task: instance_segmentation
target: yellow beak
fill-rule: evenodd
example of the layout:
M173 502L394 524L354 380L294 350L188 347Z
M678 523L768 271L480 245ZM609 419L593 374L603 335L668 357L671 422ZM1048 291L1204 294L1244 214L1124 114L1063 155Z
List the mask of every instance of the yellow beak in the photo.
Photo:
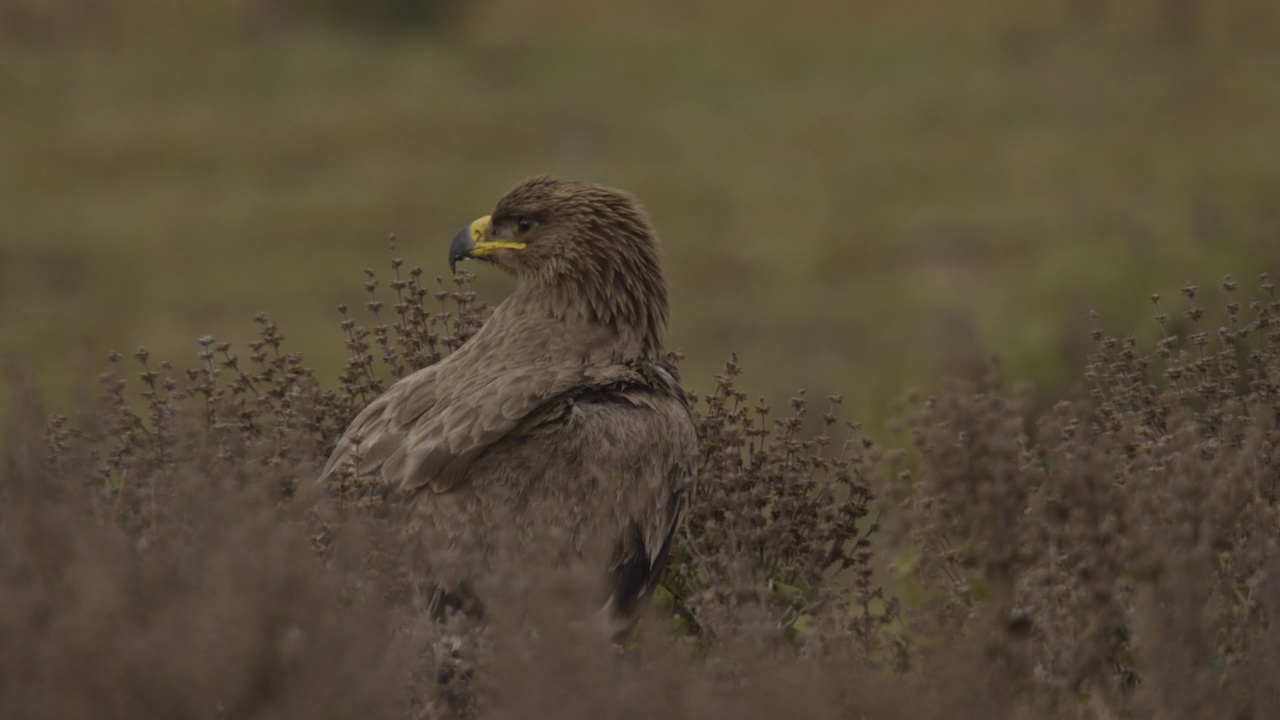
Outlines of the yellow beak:
M457 234L451 243L449 255L450 272L456 272L455 266L458 260L486 257L499 250L524 250L526 243L501 240L487 240L491 230L491 216L484 216L474 221Z

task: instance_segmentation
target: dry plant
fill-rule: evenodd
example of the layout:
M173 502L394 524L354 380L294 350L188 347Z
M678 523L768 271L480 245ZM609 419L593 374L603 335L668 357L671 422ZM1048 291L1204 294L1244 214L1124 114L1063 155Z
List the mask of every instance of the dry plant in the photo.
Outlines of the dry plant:
M73 416L45 419L23 380L15 377L0 465L0 711L3 717L735 717L1262 717L1280 701L1270 680L1280 671L1280 507L1277 496L1280 395L1280 303L1265 278L1254 300L1241 300L1229 279L1216 333L1196 288L1186 287L1179 315L1157 317L1164 334L1153 348L1098 332L1084 375L1092 393L1035 414L997 371L978 383L944 382L933 398L903 400L897 423L905 447L883 450L837 414L840 397L827 398L817 420L800 393L782 418L738 390L736 357L697 404L703 462L697 495L657 604L625 647L610 646L565 600L585 586L569 569L537 568L507 579L486 624L426 612L430 599L405 553L394 499L378 484L350 480L333 488L316 487L315 472L349 419L391 381L458 348L486 317L464 273L451 287L393 259L387 286L366 270L365 325L345 306L340 323L350 360L334 388L317 379L265 315L244 359L214 338L201 338L198 366L181 372L140 348L131 361L113 355L101 398Z
M1277 500L1280 393L1280 301L1264 275L1256 298L1242 303L1234 280L1224 280L1221 326L1212 333L1196 287L1182 287L1185 307L1175 321L1162 312L1156 318L1164 336L1145 353L1136 340L1094 331L1096 349L1085 369L1089 398L1062 402L1038 417L1027 417L1018 393L1005 393L998 371L976 388L953 384L905 414L900 427L912 438L910 451L895 454L889 495L898 506L894 531L912 599L906 614L918 654L962 644L981 651L981 672L974 673L987 716L1092 717L1265 717L1277 699L1270 678L1280 669L1277 632L1280 512Z

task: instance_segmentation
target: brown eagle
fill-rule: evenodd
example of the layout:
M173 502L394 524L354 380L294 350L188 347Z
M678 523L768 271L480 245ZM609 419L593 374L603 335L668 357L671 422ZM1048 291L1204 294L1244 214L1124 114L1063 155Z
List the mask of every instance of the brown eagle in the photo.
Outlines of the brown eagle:
M663 360L669 306L655 235L644 211L629 194L598 185L537 176L519 184L500 199L493 211L460 231L449 248L449 267L463 259L481 259L514 277L518 285L472 338L451 355L398 381L357 416L338 443L322 474L326 480L341 472L375 476L409 498L411 520L420 532L426 562L440 595L469 607L483 606L483 595L473 589L505 559L507 568L584 560L597 563L607 582L605 607L616 628L628 628L643 608L661 575L695 477L697 444L691 411L674 371Z

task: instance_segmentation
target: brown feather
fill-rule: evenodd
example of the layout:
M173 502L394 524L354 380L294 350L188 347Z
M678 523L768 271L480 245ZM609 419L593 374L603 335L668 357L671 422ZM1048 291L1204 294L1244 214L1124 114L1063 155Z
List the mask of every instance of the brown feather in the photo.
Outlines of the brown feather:
M596 185L539 177L521 183L498 202L491 216L493 233L511 233L517 218L531 219L535 226L520 238L526 249L498 251L484 259L517 278L517 288L464 346L440 362L403 378L361 412L338 443L321 477L327 480L354 461L360 476L377 476L409 497L437 583L447 588L472 585L479 568L492 566L492 557L505 551L529 552L535 539L558 561L610 553L607 608L623 628L635 619L659 577L695 475L696 440L691 413L674 374L660 363L669 309L655 238L645 214L629 195Z

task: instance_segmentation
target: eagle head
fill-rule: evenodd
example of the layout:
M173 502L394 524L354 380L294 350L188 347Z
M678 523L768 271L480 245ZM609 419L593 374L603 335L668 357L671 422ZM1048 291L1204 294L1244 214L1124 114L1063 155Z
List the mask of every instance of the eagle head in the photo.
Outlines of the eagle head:
M458 260L475 259L490 263L515 278L537 302L545 303L549 312L559 317L578 317L644 337L646 347L660 348L668 319L668 298L661 269L656 235L643 208L629 193L591 183L539 176L521 182L499 200L491 213L470 223L455 236L449 248L449 268L455 271Z

